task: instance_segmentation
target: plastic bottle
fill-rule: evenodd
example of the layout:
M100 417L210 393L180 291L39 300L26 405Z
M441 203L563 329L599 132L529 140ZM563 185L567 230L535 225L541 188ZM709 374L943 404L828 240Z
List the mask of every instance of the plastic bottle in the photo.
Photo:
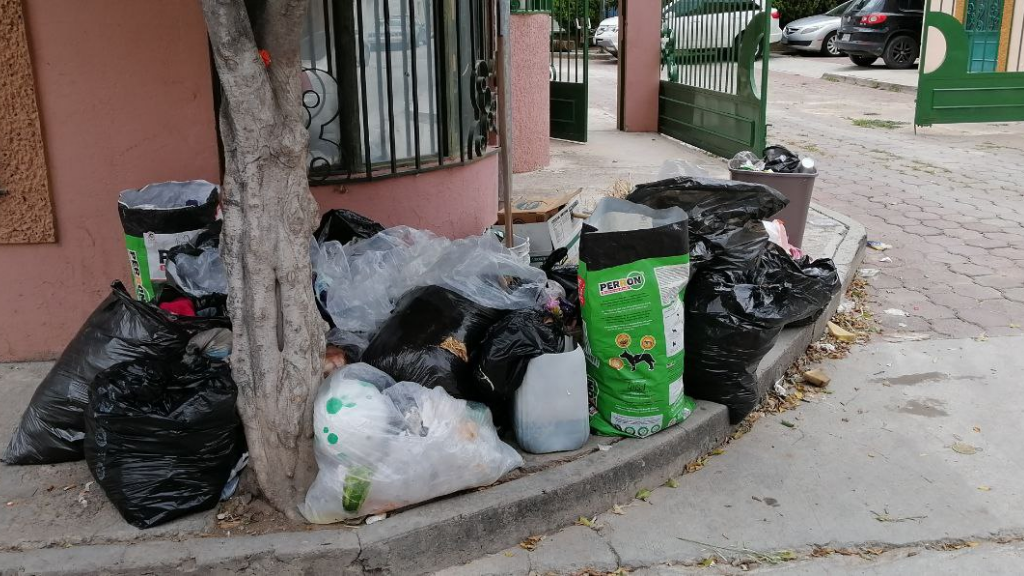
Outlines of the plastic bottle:
M589 437L589 416L585 358L581 347L570 352L558 354L547 354L530 360L521 386L516 392L513 416L514 427L519 445L529 453L543 453L574 450L583 446Z

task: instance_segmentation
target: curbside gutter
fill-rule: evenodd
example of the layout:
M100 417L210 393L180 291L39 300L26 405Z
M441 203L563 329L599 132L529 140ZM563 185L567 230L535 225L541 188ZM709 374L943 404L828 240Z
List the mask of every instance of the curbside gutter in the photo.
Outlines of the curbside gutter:
M845 74L825 73L821 75L821 79L831 82L842 83L859 86L900 93L916 93L918 87L914 86L860 77Z
M183 540L160 540L0 553L0 573L4 576L19 574L75 576L155 575L191 573L221 575L254 574L352 575L367 574L423 574L508 548L531 535L553 532L572 524L579 516L592 516L633 499L639 488L652 488L681 473L685 465L721 445L732 431L724 406L700 401L696 410L684 423L643 440L622 439L605 451L597 450L579 459L499 485L428 503L368 526L226 538L195 537ZM758 392L763 396L793 362L802 355L810 343L824 333L826 323L840 303L839 294L816 323L784 331L757 371ZM864 226L845 216L813 204L811 209L844 225L846 233L825 251L832 251L846 291L863 256L866 239Z

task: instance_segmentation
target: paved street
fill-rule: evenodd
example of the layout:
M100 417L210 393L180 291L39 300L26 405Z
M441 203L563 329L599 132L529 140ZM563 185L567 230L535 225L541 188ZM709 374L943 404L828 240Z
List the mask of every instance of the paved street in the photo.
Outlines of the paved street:
M767 416L698 471L679 476L676 487L654 487L647 503L635 499L584 524L544 536L531 552L518 547L445 571L445 575L611 572L619 568L646 575L763 573L768 574L1017 574L1024 559L1024 493L1019 480L1024 461L1018 375L1024 368L1019 350L1024 343L1024 181L1017 173L1024 162L1024 140L1020 125L965 125L912 129L914 96L776 72L770 86L769 139L816 158L820 172L814 201L857 219L867 227L869 238L892 246L884 251L869 251L862 268L872 274L870 300L884 332L843 359L827 361L820 367L833 377L829 392L788 413ZM604 86L591 102L592 115L615 113L606 88L614 79L612 67L592 67L592 83ZM662 159L634 159L628 165L638 174L648 174ZM720 174L721 163L705 156L702 164ZM691 150L680 150L679 157L701 159ZM557 145L552 152L584 153Z

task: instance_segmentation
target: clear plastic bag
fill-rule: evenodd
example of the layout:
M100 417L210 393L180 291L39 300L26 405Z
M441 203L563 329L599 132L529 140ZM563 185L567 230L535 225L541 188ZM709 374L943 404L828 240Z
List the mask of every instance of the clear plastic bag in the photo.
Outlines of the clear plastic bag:
M322 384L314 405L314 443L319 472L299 510L311 523L326 524L361 516L386 512L466 489L492 484L505 474L523 464L522 456L498 438L489 410L482 405L454 399L441 388L429 389L411 382L394 383L386 374L365 364L353 364L334 373Z
M166 261L167 273L177 287L188 294L198 297L220 294L227 294L227 283L226 270L218 247L207 247L196 255L181 253Z
M311 259L316 277L315 292L336 326L331 343L361 349L389 316L399 298L413 288L431 285L444 287L482 306L504 310L534 307L541 300L546 279L542 271L523 264L490 234L453 241L426 231L400 226L385 230L370 238L342 245L338 242L311 243Z

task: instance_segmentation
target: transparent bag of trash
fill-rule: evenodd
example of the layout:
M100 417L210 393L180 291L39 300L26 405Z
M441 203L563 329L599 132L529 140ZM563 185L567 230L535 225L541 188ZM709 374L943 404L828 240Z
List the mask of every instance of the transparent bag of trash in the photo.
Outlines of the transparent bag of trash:
M385 373L364 364L353 364L334 373L322 384L314 405L315 452L319 471L299 510L310 523L323 524L390 511L462 490L492 484L505 474L523 464L521 456L498 438L489 410L484 405L454 399L441 388L428 389L411 382L394 383Z
M185 292L198 297L219 294L227 294L227 282L226 271L218 246L204 248L197 254L181 253L166 262L167 273L173 280L175 285Z
M543 271L523 264L490 234L453 241L423 230L400 226L385 230L370 238L342 245L338 242L311 243L311 259L316 277L315 292L335 325L332 342L339 345L349 345L360 350L389 316L399 298L413 288L431 285L444 287L482 306L495 309L509 310L533 307L540 301L546 281Z

